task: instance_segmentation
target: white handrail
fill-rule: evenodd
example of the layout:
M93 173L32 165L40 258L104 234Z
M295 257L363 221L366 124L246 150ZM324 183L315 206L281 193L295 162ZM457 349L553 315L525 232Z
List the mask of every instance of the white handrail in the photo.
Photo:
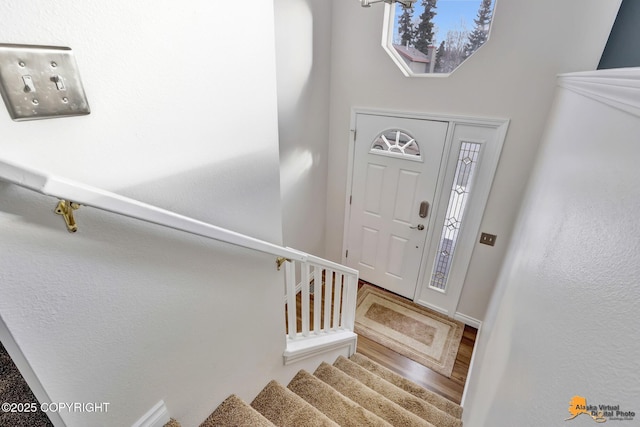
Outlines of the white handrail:
M288 312L287 322L288 334L284 356L285 364L327 351L347 346L350 355L354 353L357 339L354 329L358 271L342 265L293 249L283 247L203 222L145 203L71 180L51 175L12 163L0 159L0 179L48 196L52 196L61 200L95 208L177 230L281 257L289 261L285 263L285 281ZM297 318L296 295L298 283L301 287L301 309L302 327L299 332L296 323ZM318 290L314 298L312 311L310 301L310 287L312 278ZM296 271L299 267L301 282L297 280ZM309 327L313 310L313 330ZM321 312L324 312L324 320L321 325ZM73 205L65 204L71 210ZM309 274L313 267L313 277ZM278 259L279 267L282 259ZM296 267L296 262L302 263Z
M32 190L42 194L88 206L170 228L262 252L297 261L306 261L310 255L305 253L241 234L197 220L148 204L107 191L70 180L30 169L26 167L0 160L0 179Z
M308 254L307 258L307 262L317 264L326 267L348 274L357 276L359 273L359 271L343 265L321 258Z

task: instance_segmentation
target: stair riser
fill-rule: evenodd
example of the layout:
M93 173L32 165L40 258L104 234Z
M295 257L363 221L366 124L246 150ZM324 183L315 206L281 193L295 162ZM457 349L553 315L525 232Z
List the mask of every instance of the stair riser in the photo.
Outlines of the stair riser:
M351 361L341 356L336 360L335 367L323 362L312 375L304 371L299 371L286 388L272 380L258 395L250 405L233 395L223 402L200 427L233 426L271 427L275 426L288 427L335 427L339 426L352 427L463 427L459 419L462 409L457 405L414 384L361 355L355 354ZM179 427L176 422L170 427Z

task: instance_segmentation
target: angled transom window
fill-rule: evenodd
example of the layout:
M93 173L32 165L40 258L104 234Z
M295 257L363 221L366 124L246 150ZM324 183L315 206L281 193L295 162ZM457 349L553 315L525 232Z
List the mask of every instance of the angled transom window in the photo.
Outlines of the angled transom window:
M496 0L417 0L412 6L406 7L400 3L385 4L385 16L382 45L406 76L425 76L437 74L450 74L483 45L488 40Z
M370 152L374 154L378 154L407 157L413 160L420 160L421 158L420 148L417 141L409 134L401 130L395 129L391 129L383 132L375 138L372 144Z

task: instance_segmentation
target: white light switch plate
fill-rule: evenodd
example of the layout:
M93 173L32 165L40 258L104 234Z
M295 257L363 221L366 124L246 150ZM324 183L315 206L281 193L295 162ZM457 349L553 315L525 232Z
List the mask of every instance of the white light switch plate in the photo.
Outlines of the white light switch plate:
M0 90L6 106L12 119L18 121L85 115L89 114L90 110L79 74L76 62L71 49L67 47L37 46L5 44L0 44Z

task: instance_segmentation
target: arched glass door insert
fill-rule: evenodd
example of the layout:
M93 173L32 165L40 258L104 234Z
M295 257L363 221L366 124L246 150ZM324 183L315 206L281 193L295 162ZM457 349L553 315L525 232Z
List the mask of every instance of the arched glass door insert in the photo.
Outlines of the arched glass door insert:
M383 132L375 138L371 146L371 154L382 154L406 157L413 160L421 160L421 154L418 142L408 133L398 129L391 129Z

